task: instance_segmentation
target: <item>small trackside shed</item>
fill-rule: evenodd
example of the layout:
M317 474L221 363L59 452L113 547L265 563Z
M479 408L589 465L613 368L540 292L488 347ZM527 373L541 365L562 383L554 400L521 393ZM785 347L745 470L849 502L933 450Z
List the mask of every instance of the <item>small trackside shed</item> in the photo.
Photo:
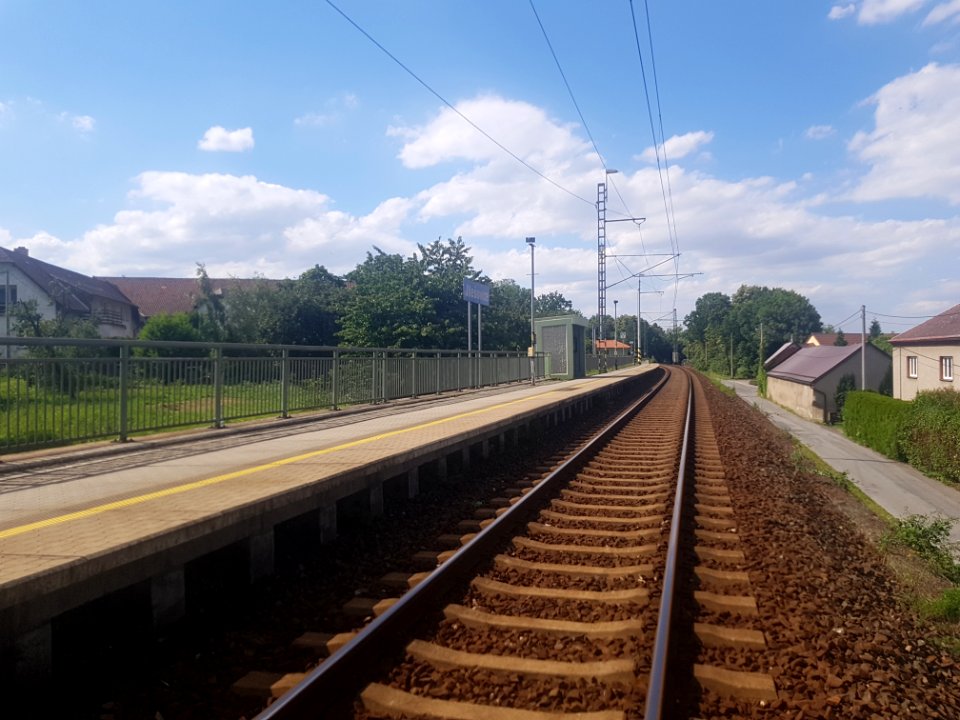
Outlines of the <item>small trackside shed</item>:
M891 365L891 358L885 352L868 343L865 347L861 345L833 346L804 346L767 373L767 394L769 399L791 410L802 417L819 422L827 422L832 414L837 412L835 397L840 378L848 374L854 376L857 389L861 388L861 351L865 350L866 380L865 388L877 391Z

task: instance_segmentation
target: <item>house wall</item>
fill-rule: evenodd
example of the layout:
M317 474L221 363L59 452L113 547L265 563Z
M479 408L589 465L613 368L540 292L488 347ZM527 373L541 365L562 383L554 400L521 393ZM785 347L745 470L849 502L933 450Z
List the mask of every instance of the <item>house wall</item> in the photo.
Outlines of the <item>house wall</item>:
M26 302L32 300L37 301L37 308L41 315L43 320L51 320L56 318L55 306L53 301L44 289L39 286L31 279L20 271L16 266L6 263L0 263L0 287L15 286L17 291L16 297L18 302ZM10 308L5 308L9 315L0 315L0 336L6 336L9 318L10 335L14 335L12 327L14 321L13 316L9 312Z
M812 386L779 378L767 377L767 396L770 400L791 410L801 417L820 422L824 420L823 407L815 407L815 398ZM818 401L822 406L822 397Z
M837 412L835 398L838 385L843 375L853 375L857 391L861 388L861 358L859 352L845 361L822 377L814 384L814 388L825 396L828 415ZM871 345L867 345L867 352L865 361L866 373L866 382L864 386L867 390L877 391L891 363L890 356Z
M916 345L894 346L893 355L893 397L911 402L919 392L940 389L952 389L960 391L958 380L960 357L960 343L951 345ZM944 381L940 379L940 360L941 356L951 356L953 360L954 381ZM917 356L917 378L907 378L907 356Z
M101 338L134 338L137 333L136 323L133 314L133 308L129 305L113 301L106 298L94 298L91 302L91 309L92 319L96 322Z

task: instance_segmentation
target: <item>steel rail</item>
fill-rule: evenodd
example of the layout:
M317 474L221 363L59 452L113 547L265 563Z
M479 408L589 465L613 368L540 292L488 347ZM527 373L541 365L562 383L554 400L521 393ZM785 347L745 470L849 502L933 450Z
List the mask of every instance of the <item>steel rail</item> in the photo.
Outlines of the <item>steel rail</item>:
M686 415L678 473L677 487L675 495L661 597L645 706L644 720L658 720L662 717L667 669L671 621L676 581L676 568L679 551L681 518L684 501L684 489L693 401L693 379L685 372L689 384Z
M620 414L492 523L386 611L375 619L352 640L312 671L301 682L256 716L255 720L313 720L317 718L340 717L384 659L400 651L406 646L409 629L432 613L441 610L451 590L463 588L476 574L476 569L502 547L538 511L545 500L587 463L597 449L616 433L657 394L670 378L670 370L665 369L656 383L629 408ZM641 383L653 375L647 373L636 378Z

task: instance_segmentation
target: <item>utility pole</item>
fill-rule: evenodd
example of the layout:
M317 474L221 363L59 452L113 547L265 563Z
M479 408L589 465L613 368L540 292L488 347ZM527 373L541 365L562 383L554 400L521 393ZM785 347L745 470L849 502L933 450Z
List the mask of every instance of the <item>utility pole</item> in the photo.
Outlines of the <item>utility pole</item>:
M866 306L861 304L862 335L861 333L861 391L865 391L866 371L865 367L866 339L865 307Z
M535 267L534 263L535 243L535 237L526 237L526 243L530 246L531 256L531 288L530 311L530 347L528 352L530 360L530 365L531 385L535 385L536 370L536 355L535 346L536 340L535 335L534 312L535 280Z

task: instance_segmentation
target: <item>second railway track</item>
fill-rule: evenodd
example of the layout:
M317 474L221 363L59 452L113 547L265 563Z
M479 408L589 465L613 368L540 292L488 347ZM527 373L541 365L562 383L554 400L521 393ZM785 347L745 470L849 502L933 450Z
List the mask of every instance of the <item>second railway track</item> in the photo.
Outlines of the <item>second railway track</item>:
M695 376L677 368L667 373L663 383L531 491L314 672L299 686L261 714L262 719L335 716L531 720L567 717L595 720L670 717L666 696L675 699L696 687L761 702L777 698L772 678L743 668L756 664L744 656L764 646L764 634L753 624L756 612L737 539L735 513L728 496L707 407ZM709 648L704 660L696 661L701 648Z

